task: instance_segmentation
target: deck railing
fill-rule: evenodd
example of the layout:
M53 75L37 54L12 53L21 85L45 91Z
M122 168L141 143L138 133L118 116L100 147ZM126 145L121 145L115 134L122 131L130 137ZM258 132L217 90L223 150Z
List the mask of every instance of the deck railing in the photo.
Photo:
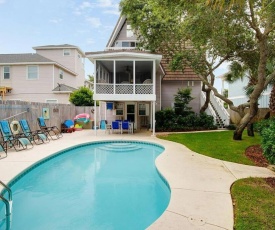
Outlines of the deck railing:
M97 83L96 86L96 94L147 94L152 95L153 93L153 84L121 84L103 83Z

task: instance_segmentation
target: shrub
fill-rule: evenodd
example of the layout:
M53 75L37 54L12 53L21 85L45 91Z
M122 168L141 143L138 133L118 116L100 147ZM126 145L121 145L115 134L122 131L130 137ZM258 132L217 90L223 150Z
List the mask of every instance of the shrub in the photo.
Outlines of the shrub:
M275 142L274 144L275 136L275 121L274 119L270 119L269 122L269 125L267 125L268 122L265 122L261 123L260 134L262 137L262 145L263 153L264 155L271 164L275 164Z
M178 115L171 109L167 109L160 111L156 112L156 131L184 131L201 130L214 129L218 128L214 125L214 121L213 117L208 115L204 113L198 115L194 113L191 113L185 116L179 115Z
M69 101L73 104L77 106L92 106L94 105L93 96L93 92L89 89L85 87L80 87L79 89L73 92L70 96Z
M258 131L261 136L263 130L265 130L265 129L270 127L271 123L274 123L275 121L275 117L273 117L269 119L265 119L260 121L256 123L255 124L254 129L257 133Z

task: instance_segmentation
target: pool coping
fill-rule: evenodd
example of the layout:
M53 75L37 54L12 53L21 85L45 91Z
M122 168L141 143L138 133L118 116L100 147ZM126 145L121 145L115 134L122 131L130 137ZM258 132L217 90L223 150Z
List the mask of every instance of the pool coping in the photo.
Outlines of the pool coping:
M49 142L51 143L36 146L31 150L16 152L12 150L8 150L8 157L0 160L0 180L7 184L19 173L25 170L33 164L60 151L63 151L71 147L97 141L128 140L149 142L163 146L165 149L163 153L158 156L155 162L159 173L163 176L170 186L171 194L170 202L165 212L147 229L229 229L233 229L233 209L230 191L230 187L234 181L242 178L251 177L275 177L275 173L268 169L252 166L242 165L215 159L198 154L192 151L180 144L156 138L149 133L137 134L132 135L126 134L107 134L102 130L98 130L96 133L92 130L85 130L70 134L66 134L59 140Z

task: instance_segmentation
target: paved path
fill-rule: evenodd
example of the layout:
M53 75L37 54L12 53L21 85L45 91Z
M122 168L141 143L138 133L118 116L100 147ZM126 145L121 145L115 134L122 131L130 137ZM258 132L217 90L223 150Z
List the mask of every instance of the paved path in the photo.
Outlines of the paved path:
M96 137L93 130L84 130L69 134L64 134L64 138L45 144L36 146L31 150L16 152L11 149L8 153L8 157L0 161L0 180L7 183L20 172L37 161L58 151L75 145L92 141L105 140L137 140L148 141L160 144L165 147L165 151L157 158L156 163L157 167L162 175L166 178L171 188L171 199L168 207L161 217L148 228L160 230L165 229L184 229L189 230L196 229L210 230L227 229L233 229L233 210L230 192L230 187L233 182L241 178L252 177L275 177L275 173L265 168L244 165L218 160L198 154L188 149L184 146L180 144L163 140L150 136L150 133L131 134L107 134L103 131L99 130Z

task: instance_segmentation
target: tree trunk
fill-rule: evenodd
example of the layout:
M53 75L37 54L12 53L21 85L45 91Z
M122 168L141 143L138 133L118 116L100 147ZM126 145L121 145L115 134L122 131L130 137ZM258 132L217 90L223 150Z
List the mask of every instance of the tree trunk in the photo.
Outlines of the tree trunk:
M203 106L201 107L200 112L201 113L205 112L205 111L208 107L210 101L210 97L211 89L207 89L206 91L205 89L206 96L206 100Z
M258 110L258 101L256 100L250 100L250 109L248 113L241 119L240 124L239 124L234 132L233 136L233 140L242 140L242 134L244 130L247 126L257 114Z
M254 134L253 123L248 123L247 128L247 132L248 136L254 137Z

